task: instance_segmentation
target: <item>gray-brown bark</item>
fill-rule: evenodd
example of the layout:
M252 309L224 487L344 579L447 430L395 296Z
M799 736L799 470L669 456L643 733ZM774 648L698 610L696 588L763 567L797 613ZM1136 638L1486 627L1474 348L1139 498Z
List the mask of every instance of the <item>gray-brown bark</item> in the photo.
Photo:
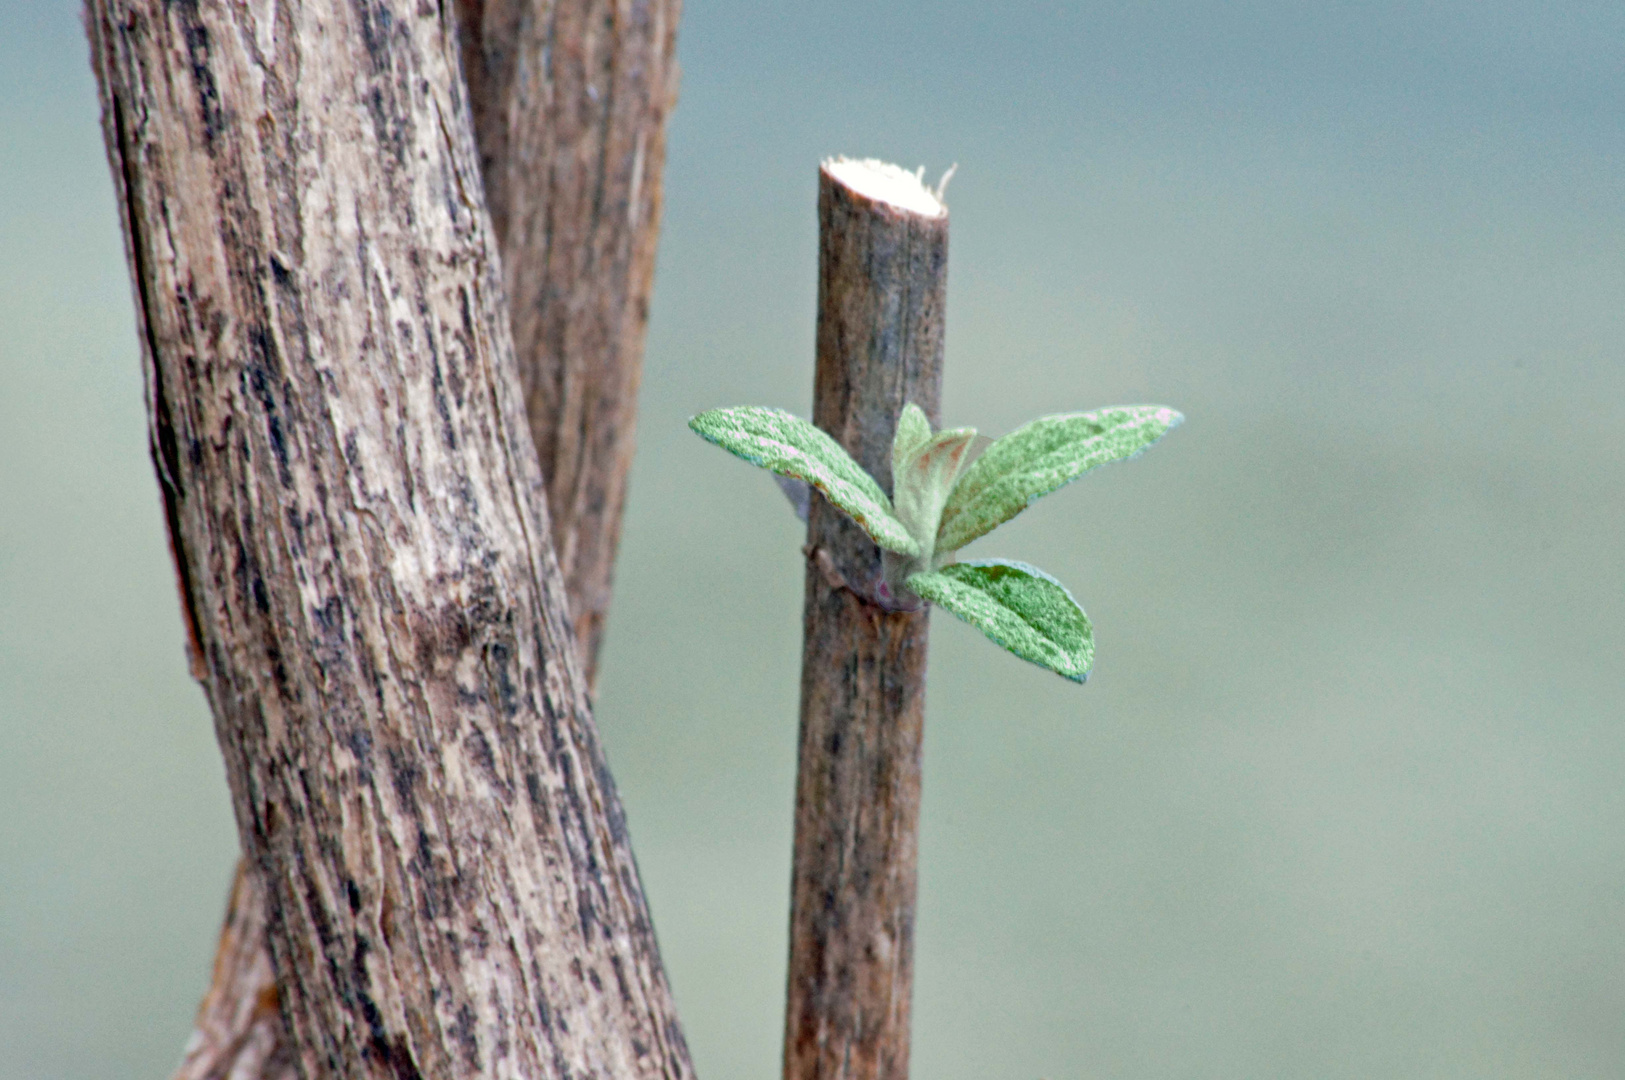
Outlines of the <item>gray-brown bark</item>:
M594 688L633 445L636 398L659 224L665 124L676 90L675 37L679 0L644 0L618 5L602 0L459 0L459 38L488 204L500 249L513 321L515 348L532 436L544 462L554 540L590 692ZM291 1074L265 935L265 907L256 878L238 861L210 985L175 1079L283 1080Z
M201 1004L176 1080L295 1080L297 1075L279 1006L275 974L267 939L267 918L264 896L257 879L246 872L246 864L239 860L219 941L209 988Z
M856 525L815 494L809 520L784 1076L788 1080L901 1080L907 1076L928 612L888 612L868 599L881 571L880 551ZM937 422L941 379L948 223L946 213L926 216L866 197L837 182L826 166L819 178L820 255L814 420L891 491L891 439L903 404L913 401Z
M589 681L595 679L634 441L636 401L660 218L665 119L675 99L677 74L674 52L679 0L460 0L463 49L490 213L501 249L527 413L547 485L557 555L570 596L573 621Z
M509 328L449 13L427 5L321 2L242 5L92 0L88 22L143 337L152 437L195 655L214 714L244 849L262 882L283 1015L303 1077L518 1076L573 1073L679 1077L690 1073L613 786L603 763L549 542L545 494L521 408Z

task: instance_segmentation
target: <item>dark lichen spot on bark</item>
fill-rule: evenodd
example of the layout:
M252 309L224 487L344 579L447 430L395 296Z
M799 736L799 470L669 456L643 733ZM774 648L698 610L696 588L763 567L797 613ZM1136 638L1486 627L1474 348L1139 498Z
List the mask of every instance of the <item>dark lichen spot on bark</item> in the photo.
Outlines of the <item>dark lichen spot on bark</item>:
M535 771L526 771L525 776L526 792L541 830L551 832L553 828L553 819L552 810L540 777Z
M612 953L610 957L611 968L615 976L621 1001L625 1005L630 1007L633 1003L632 997L624 969L624 963L620 953Z
M493 986L488 998L488 1004L496 1019L487 1028L487 1034L492 1041L492 1056L495 1061L502 1061L510 1055L512 1046L510 1019L500 991Z
M375 73L387 72L393 63L388 36L393 24L393 13L384 5L367 3L363 1L355 5L364 46Z
M312 877L308 873L301 878L304 889L305 909L309 917L323 954L327 958L330 969L334 963L334 953L333 946L335 937L327 916L325 905Z
M424 1080L424 1076L418 1067L410 1051L402 1040L394 1040L386 1045L387 1055L386 1059L398 1080Z
M609 770L608 763L596 741L588 738L590 760L599 790L607 796L603 800L606 826L615 845L625 844L630 850L630 839L623 804L620 799L613 777Z
M259 839L259 850L268 850L273 842L280 824L279 813L274 802L256 800L251 804L256 808L251 826Z
M284 517L292 538L291 553L295 559L303 560L307 553L306 544L305 519L297 506L290 506L285 509Z
M428 611L419 610L413 614L411 627L415 660L421 672L439 674L447 665L442 664L442 659L454 659L462 654L473 640L473 632L465 606L455 602L448 602L436 609ZM437 591L445 591L446 582L442 579L433 583Z
M567 832L566 840L573 867L585 878L595 877L597 861L589 830L586 825L586 809L578 786L572 756L561 752L556 755L554 767L559 776L565 805L561 808L560 828Z
M358 782L364 786L371 786L373 780L372 757L373 735L365 726L356 726L349 731L346 743L357 762Z
M485 922L477 919L469 928L469 937L475 955L483 958L489 954L491 942L491 933Z
M465 349L472 352L476 344L476 339L472 309L472 300L469 289L465 287L459 290L459 308L461 327L461 339Z
M353 992L354 1000L368 1031L368 1038L363 1051L366 1056L385 1063L398 1080L424 1080L423 1075L404 1039L390 1037L381 1012L373 999L362 987L369 984L363 964L363 949L358 946L354 970L357 982Z
M680 1080L683 1074L682 1065L687 1058L686 1043L681 1029L675 1016L667 1016L665 1023L665 1036L667 1044L673 1047L683 1048L683 1053L670 1055L668 1059L673 1071L674 1080Z
M465 1003L458 1009L456 1019L447 1031L457 1045L466 1063L471 1070L478 1072L481 1068L481 1058L477 1030L476 1016L471 1006Z
M421 768L415 760L398 747L390 746L387 752L390 767L392 784L396 798L405 812L415 815L418 811L418 796L417 789L422 777Z
M320 640L320 645L324 655L341 656L345 650L345 605L342 597L335 593L321 604L310 609L311 620Z
M588 888L584 887L577 890L577 907L579 928L583 941L592 942L594 935L594 925L598 922L596 910L592 893Z
M251 607L263 616L270 613L270 599L256 553L252 547L244 543L245 532L251 534L254 528L252 517L243 521L243 529L234 528L235 523L228 521L222 531L229 535L234 556L233 575L240 604L245 609ZM268 644L274 644L274 639L267 638Z
M465 398L466 383L459 366L448 357L447 370L447 384L457 405L461 409L466 405Z
M553 1031L553 1013L546 995L538 989L535 994L537 1005L538 1019L544 1031L551 1035ZM539 987L544 984L542 974L539 965L532 963L532 983Z
M350 995L355 1002L369 1033L369 1051L386 1060L388 1056L389 1041L382 1014L374 1000L368 994L358 989L352 989ZM362 968L362 957L359 949L352 966L358 969ZM363 968L361 975L365 977Z
M281 420L274 412L267 416L267 434L273 453L278 465L278 479L284 488L291 488L293 483L288 460L288 455Z
M187 59L196 88L206 148L212 157L216 142L224 125L224 119L218 89L210 65L210 45L208 31L201 21L198 0L181 0L173 5L187 48Z
M498 772L494 754L484 732L476 725L471 725L469 732L464 740L464 748L489 783L506 797L508 793L507 786L502 780Z
M395 91L394 80L395 55L391 40L395 17L387 5L361 2L355 5L364 48L370 65L372 86L365 95L365 104L370 115L375 136L397 165L404 165L407 159L407 142L405 131L411 110L402 104L399 95L385 91Z
M389 105L382 86L375 85L366 96L366 102L373 121L374 132L382 149L386 152L400 165L406 162L406 150L404 134L400 124L391 120Z
M461 339L463 360L476 354L473 321L468 290L464 288L459 290L459 305L462 327ZM456 350L452 350L445 356L448 382L455 400L460 409L465 406L465 381L458 360Z
M268 440L276 463L279 482L285 488L291 488L293 484L286 441L277 402L271 391L271 385L276 376L269 366L272 357L263 327L255 327L250 331L256 346L255 353L260 362L251 362L245 367L246 391L260 406L264 414Z
M432 915L435 907L434 900L445 890L435 867L433 845L425 827L420 821L416 827L415 842L409 865L417 873L425 891L425 895Z
M513 680L514 653L508 643L503 641L493 641L485 647L485 667L490 681L494 684L495 698L503 716L509 720L519 713L520 701L518 690Z
M508 620L507 609L503 602L497 585L485 571L486 567L482 566L479 572L470 572L467 579L466 596L462 610L469 624L471 640L475 632L485 632L494 627L500 629Z
M284 702L296 701L296 692L292 684L278 641L274 638L268 637L265 642L266 658L271 670L273 685L280 700Z
M431 379L432 395L436 412L440 421L442 440L446 448L454 453L457 451L458 441L446 396L446 388L439 355L432 357L431 368Z

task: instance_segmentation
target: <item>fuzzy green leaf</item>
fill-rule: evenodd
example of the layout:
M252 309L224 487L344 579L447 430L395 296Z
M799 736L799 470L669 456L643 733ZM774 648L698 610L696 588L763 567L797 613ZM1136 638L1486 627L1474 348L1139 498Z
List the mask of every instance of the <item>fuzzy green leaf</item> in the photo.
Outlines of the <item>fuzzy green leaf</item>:
M1098 466L1137 455L1184 419L1179 412L1162 406L1127 406L1040 418L993 442L958 481L944 509L936 545L939 551L955 551L1018 514L1034 500L1057 489Z
M1086 680L1093 658L1092 628L1087 616L1065 587L1048 574L1024 563L1002 560L956 562L937 571L921 572L910 577L906 585L920 597L938 605L981 630L989 638L1013 654L1079 683Z
M711 410L691 418L688 426L703 438L756 465L766 468L779 475L804 480L823 493L830 502L857 522L880 548L915 557L921 549L904 525L893 514L889 499L870 475L860 467L834 439L813 424L779 409L744 406Z
M899 417L894 435L892 451L892 464L895 489L895 478L902 470L908 458L913 451L930 439L932 433L929 419L920 407L912 403L906 403Z
M920 557L929 564L943 507L963 468L977 437L975 428L963 428L942 431L928 437L903 458L900 467L894 466L893 486L896 515L920 544Z

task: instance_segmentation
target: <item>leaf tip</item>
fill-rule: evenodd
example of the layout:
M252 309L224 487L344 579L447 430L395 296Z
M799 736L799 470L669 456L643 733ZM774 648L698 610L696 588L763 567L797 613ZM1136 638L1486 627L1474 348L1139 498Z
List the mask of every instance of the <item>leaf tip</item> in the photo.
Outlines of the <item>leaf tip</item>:
M721 407L703 411L690 417L687 422L688 428L696 434L709 441L716 442L717 428L718 423L725 418L729 410Z

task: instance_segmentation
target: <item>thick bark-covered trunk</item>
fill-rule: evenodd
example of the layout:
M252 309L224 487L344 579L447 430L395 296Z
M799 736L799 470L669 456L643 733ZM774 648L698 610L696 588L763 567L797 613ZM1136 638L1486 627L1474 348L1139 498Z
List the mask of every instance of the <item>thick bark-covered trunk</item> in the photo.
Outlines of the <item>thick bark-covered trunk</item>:
M881 571L881 553L858 526L814 493L809 518L784 1080L905 1080L908 1066L917 844L928 612L889 612L871 599ZM899 413L911 401L937 423L942 365L948 222L946 212L920 213L856 191L836 178L827 164L819 176L820 246L814 420L891 492L891 442Z
M574 1073L679 1077L690 1072L612 783L603 764L548 535L545 492L525 425L500 277L449 12L407 3L202 4L92 0L88 22L143 333L152 439L196 665L213 708L243 847L261 881L291 1059L304 1077L512 1076Z
M674 52L679 0L461 0L463 50L490 214L501 249L527 415L547 483L556 552L570 597L573 622L589 683L595 681L633 449L636 404L660 218L666 118L675 100L677 73Z
M562 567L575 634L591 690L594 686L633 445L634 409L659 225L665 122L675 97L678 0L644 0L616 6L604 0L461 0L459 32L485 186L503 261L511 308L527 313L514 327L522 386L568 388L567 393L527 393L527 412L537 449L550 453L560 466L546 472L555 550L568 554ZM210 983L175 1080L285 1080L292 1075L267 942L265 906L257 878L238 862Z

